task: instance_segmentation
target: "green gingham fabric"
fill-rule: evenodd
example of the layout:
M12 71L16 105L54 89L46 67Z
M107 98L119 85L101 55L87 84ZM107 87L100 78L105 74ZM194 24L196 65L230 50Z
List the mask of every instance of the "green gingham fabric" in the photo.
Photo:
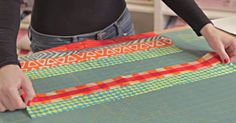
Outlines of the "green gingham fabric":
M33 80L42 78L46 78L55 76L67 74L71 73L76 72L93 69L98 68L106 67L114 65L122 64L130 62L134 62L136 61L148 59L162 56L170 54L182 52L182 50L181 50L175 46L170 46L172 47L158 48L154 48L146 51L142 51L128 54L119 55L106 58L102 58L94 60L90 60L85 62L81 62L73 64L63 66L59 66L45 69L37 70L25 73L29 78Z
M123 99L125 98L147 93L174 86L181 85L189 83L196 82L201 80L208 79L221 76L235 72L236 72L236 66L235 64L231 64L225 65L219 64L213 67L192 72L185 73L177 75L169 76L165 77L161 79L157 79L153 80L124 87L112 89L107 91L99 92L83 96L79 96L68 100L51 103L46 104L42 105L38 105L32 106L27 108L28 113L30 114L31 118L36 118L50 115L58 113L87 107L107 102Z

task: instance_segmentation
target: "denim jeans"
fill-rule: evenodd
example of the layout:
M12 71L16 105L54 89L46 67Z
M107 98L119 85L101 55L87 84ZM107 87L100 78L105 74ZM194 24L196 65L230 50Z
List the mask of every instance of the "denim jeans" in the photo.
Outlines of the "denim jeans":
M29 31L29 37L31 41L31 47L33 52L37 52L43 50L58 46L75 42L78 42L82 40L89 39L100 40L113 38L123 36L131 35L135 33L133 24L131 18L131 16L128 10L129 9L125 9L121 16L113 23L107 27L103 29L98 31L85 34L81 34L72 36L63 36L49 35L40 33L35 30L30 26Z

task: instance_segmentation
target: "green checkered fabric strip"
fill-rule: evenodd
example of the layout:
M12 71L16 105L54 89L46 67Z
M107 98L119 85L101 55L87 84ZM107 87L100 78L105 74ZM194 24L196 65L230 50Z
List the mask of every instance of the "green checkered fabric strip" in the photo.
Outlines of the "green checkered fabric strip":
M36 118L51 115L56 113L69 111L71 110L84 108L95 105L107 102L110 102L138 95L147 93L174 86L186 84L199 81L202 80L221 76L235 72L236 72L236 65L232 64L226 65L219 64L211 68L205 69L204 69L197 71L180 74L178 75L168 76L161 79L157 79L148 81L143 83L140 83L124 87L111 89L111 90L99 92L83 96L74 97L74 98L62 101L55 102L42 105L37 105L29 107L27 107L27 110L31 117L32 118Z
M29 72L24 73L31 79L33 80L42 78L46 78L56 76L67 74L71 73L76 72L93 69L98 68L106 67L114 65L122 64L136 61L148 59L162 56L175 53L182 52L182 50L181 50L175 46L170 46L172 47L158 48L154 48L146 51L142 51L133 53L114 56L106 58L102 58L94 60L72 64L61 66L54 67L50 68L46 68L41 70L36 70Z

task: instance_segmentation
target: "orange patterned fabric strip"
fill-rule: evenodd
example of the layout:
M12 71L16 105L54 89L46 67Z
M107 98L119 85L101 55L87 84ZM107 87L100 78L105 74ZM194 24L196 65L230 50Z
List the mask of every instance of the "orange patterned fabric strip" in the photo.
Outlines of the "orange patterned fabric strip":
M120 46L112 48L106 48L84 52L79 53L65 56L61 57L53 58L42 59L30 61L22 61L21 64L22 70L25 72L29 72L34 70L38 70L51 67L60 66L81 62L107 57L116 56L124 54L127 54L135 52L148 50L154 48L162 48L172 46L174 43L168 38L162 38L156 41L144 42L143 42L135 44L129 44L124 46Z

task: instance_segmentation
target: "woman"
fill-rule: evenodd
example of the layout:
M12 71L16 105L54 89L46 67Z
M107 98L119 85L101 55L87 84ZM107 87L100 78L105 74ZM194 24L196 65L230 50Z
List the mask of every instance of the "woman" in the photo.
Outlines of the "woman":
M30 29L31 47L34 52L64 44L70 43L88 38L99 39L104 39L127 35L133 34L134 30L131 19L124 0L69 0L71 1L63 0L36 0L32 16L32 21ZM16 37L19 25L20 0L2 0L0 3L0 76L0 111L3 112L7 110L13 111L17 109L21 109L26 107L26 103L35 96L35 93L31 82L23 73L18 65L18 62L16 52ZM172 9L190 25L198 35L203 35L207 40L209 44L220 56L224 63L228 63L235 60L236 50L236 39L229 35L216 29L211 23L209 19L206 17L193 0L164 0L165 3ZM22 100L18 92L21 87L25 91L27 96L25 100Z

